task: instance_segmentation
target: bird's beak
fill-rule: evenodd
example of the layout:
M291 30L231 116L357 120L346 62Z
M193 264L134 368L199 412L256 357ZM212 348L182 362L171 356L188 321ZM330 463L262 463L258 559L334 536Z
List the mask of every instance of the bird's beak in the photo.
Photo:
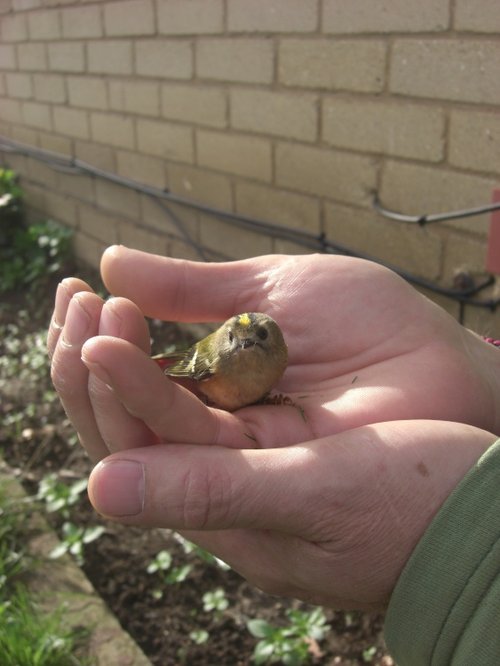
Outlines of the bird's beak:
M255 341L249 338L245 338L240 341L240 345L242 349L247 349L256 345Z

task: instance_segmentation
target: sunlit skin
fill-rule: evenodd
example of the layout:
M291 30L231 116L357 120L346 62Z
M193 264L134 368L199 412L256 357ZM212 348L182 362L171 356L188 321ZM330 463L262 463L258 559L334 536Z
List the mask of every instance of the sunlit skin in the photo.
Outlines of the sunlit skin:
M264 589L338 607L374 608L385 605L404 563L439 506L500 430L498 399L499 351L481 340L391 272L372 263L345 257L317 256L270 256L223 264L206 264L169 259L116 247L104 253L102 276L111 293L120 296L105 303L81 281L70 277L59 287L49 341L54 384L86 450L95 461L137 461L145 473L145 500L140 513L118 517L122 523L181 529ZM288 345L289 365L276 388L301 406L253 405L232 413L209 407L188 391L168 379L149 356L149 335L143 315L180 322L223 321L238 312L266 312L279 322ZM99 511L117 516L120 500L135 491L123 487L115 464L96 467L88 485L91 499Z

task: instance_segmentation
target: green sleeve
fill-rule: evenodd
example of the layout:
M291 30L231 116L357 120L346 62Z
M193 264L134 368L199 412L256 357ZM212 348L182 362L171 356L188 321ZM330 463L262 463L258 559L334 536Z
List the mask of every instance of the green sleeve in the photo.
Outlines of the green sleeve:
M500 666L500 439L479 460L449 497L432 522L414 551L401 575L391 598L386 618L385 635L387 647L399 666Z

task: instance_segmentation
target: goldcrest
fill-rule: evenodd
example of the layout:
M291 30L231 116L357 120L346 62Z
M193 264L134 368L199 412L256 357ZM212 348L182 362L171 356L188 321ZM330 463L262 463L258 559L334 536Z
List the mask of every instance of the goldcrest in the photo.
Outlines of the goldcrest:
M153 357L163 368L165 359L173 363L164 368L164 373L169 376L189 378L197 381L199 390L217 407L230 411L258 402L265 397L281 377L286 367L288 356L287 347L281 330L276 322L268 315L261 313L243 313L230 318L215 331L184 351L157 355Z

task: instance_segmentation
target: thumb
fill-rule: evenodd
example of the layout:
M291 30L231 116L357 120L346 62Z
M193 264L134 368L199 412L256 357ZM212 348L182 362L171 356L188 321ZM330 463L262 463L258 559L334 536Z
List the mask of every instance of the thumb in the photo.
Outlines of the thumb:
M114 454L101 461L92 471L89 481L89 495L91 503L99 513L123 523L152 527L166 527L178 530L214 530L234 528L261 528L295 532L301 532L308 513L314 513L313 502L307 503L308 497L303 494L306 485L303 481L313 464L311 451L303 446L258 450L238 450L215 446L205 447L194 445L170 445L166 444L133 449ZM302 507L300 511L291 510L295 497L299 497Z
M130 249L123 246L112 246L104 252L101 262L101 271L104 282L111 293L129 298L139 306L145 315L167 320L188 321L214 321L226 319L236 312L256 309L258 303L257 276L266 268L273 266L271 259L263 257L240 261L215 263L197 262L165 257Z

